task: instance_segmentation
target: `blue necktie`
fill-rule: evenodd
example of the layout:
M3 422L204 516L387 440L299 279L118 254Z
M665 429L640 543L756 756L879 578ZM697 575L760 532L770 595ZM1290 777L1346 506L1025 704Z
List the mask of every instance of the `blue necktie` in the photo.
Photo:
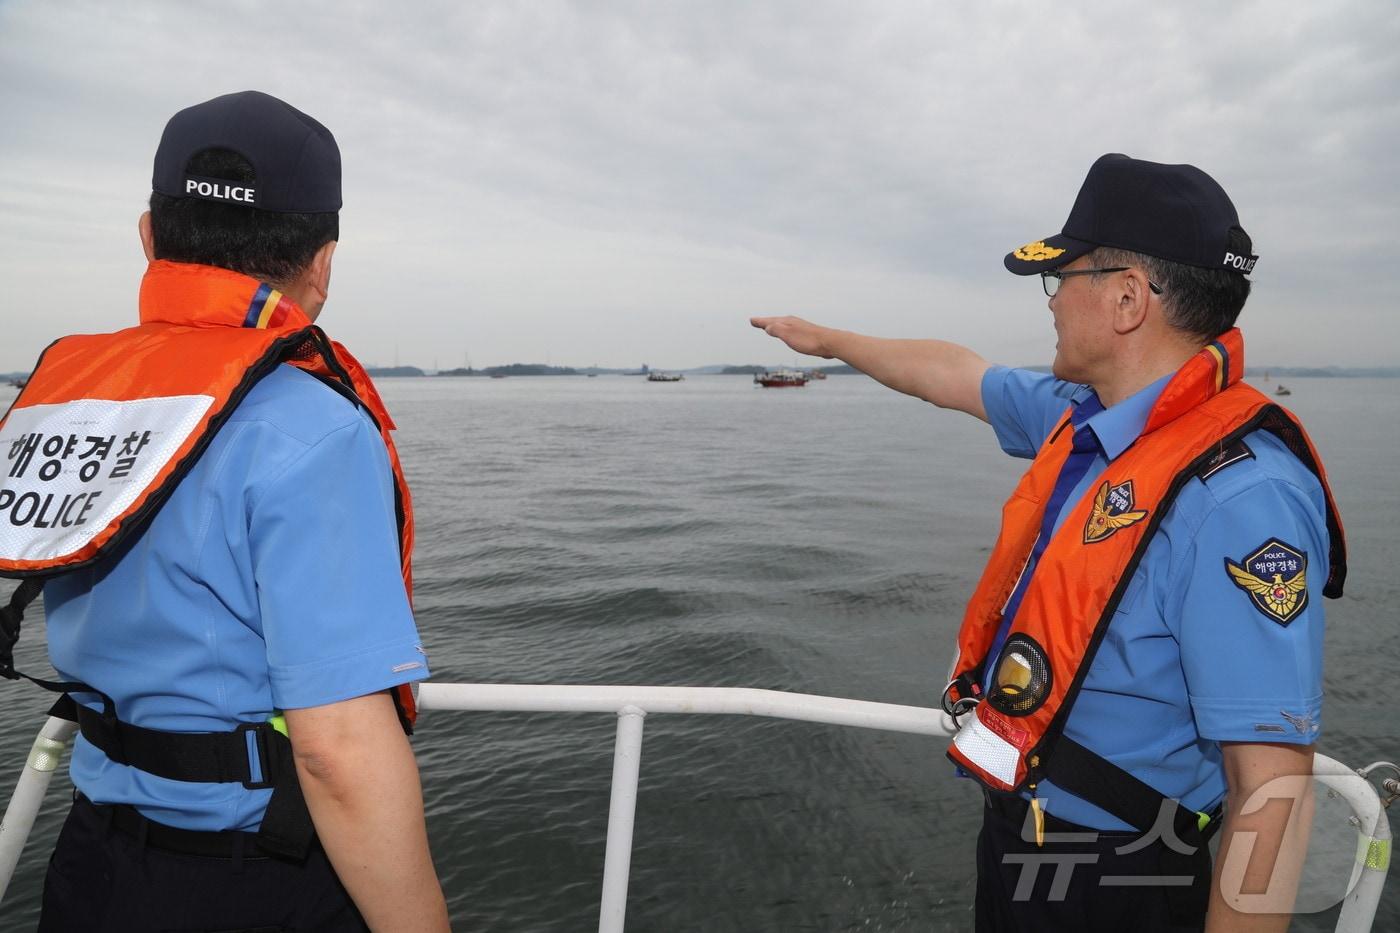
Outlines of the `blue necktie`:
M1003 612L1003 619L988 655L982 678L984 695L991 690L1000 653L1037 565L1052 536L1057 519L1069 495L1086 474L1102 448L1092 428L1084 424L1088 419L1104 410L1097 394L1091 394L1076 406L1071 415L1071 424L1074 429L1072 450L1062 467L1044 512L1040 530L1025 568Z

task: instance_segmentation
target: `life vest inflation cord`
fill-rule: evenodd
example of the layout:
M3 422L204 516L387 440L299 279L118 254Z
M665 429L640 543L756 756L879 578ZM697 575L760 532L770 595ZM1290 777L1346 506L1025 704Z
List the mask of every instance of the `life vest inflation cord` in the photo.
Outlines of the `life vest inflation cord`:
M1037 847L1042 847L1044 838L1044 811L1037 793L1037 783L1031 783L1028 788L1031 794L1029 805L1033 818L1034 824L1035 840Z

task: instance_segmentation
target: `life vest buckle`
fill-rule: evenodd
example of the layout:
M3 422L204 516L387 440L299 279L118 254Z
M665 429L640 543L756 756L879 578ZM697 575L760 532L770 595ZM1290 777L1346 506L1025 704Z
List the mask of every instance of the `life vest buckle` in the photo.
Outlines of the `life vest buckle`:
M940 699L940 704L944 711L951 717L957 726L960 717L973 709L980 701L980 686L971 672L966 672L952 679L945 688Z
M280 745L268 735L273 732L271 724L266 722L244 722L239 725L235 732L243 735L248 749L247 771L248 777L241 782L243 787L250 790L271 789L277 784L277 775L281 772ZM253 779L256 774L259 780Z

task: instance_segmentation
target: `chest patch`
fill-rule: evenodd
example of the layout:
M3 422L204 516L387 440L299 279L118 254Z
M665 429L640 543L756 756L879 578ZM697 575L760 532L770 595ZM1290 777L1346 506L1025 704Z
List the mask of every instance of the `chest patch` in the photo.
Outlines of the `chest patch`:
M1257 609L1270 619L1285 627L1307 606L1306 572L1307 554L1277 539L1271 539L1239 562L1225 558L1225 568L1233 583L1247 593Z
M1111 487L1106 479L1098 488L1083 533L1084 544L1091 544L1107 539L1120 529L1139 522L1148 515L1148 511L1135 509L1135 504L1132 479Z

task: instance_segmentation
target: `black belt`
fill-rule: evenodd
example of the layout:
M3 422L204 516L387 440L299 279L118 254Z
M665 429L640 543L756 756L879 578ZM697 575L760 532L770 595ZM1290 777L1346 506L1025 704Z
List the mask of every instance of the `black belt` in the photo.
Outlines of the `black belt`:
M85 806L92 809L107 825L151 848L179 854L236 860L247 859L262 859L270 857L257 846L258 833L235 831L205 831L187 830L150 820L132 806L120 804L108 805L94 803L80 793L75 795L75 807Z

